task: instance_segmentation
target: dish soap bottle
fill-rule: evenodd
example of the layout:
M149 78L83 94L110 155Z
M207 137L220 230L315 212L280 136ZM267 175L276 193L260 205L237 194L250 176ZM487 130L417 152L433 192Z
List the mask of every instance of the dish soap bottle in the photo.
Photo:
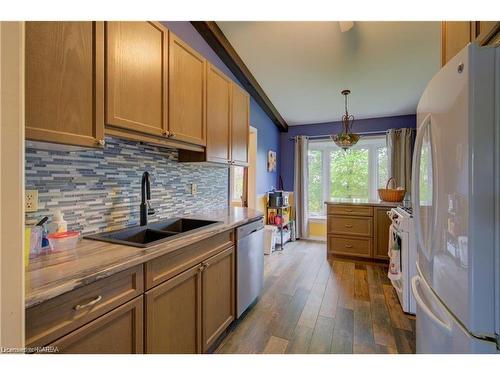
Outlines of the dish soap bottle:
M56 232L66 232L67 230L67 222L64 220L62 212L60 210L56 210L54 214L53 223L58 226L57 227Z

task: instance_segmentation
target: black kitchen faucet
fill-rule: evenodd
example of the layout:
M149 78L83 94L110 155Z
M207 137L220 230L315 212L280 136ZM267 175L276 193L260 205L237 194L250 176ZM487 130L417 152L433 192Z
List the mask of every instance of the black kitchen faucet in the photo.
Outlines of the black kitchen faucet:
M141 185L141 194L140 217L140 225L143 226L147 225L148 219L147 220L148 215L152 215L156 212L154 210L150 205L150 200L151 198L149 172L145 171L142 176Z

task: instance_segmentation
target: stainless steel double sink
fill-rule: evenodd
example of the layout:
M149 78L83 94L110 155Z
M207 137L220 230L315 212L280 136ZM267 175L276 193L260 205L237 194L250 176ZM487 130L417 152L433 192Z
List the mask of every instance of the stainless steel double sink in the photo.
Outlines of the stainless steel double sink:
M138 226L107 232L86 236L84 238L95 240L132 246L142 248L146 248L176 238L185 234L190 234L203 228L221 223L218 221L183 218L174 218L167 220L148 224L147 226Z

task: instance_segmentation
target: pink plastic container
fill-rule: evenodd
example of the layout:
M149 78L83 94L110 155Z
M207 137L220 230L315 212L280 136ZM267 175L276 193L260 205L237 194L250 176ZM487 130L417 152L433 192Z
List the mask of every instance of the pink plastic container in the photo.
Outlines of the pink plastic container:
M49 241L51 252L60 252L69 250L73 250L75 248L80 237L80 232L76 231L69 231L67 232L53 233L48 235L47 237Z

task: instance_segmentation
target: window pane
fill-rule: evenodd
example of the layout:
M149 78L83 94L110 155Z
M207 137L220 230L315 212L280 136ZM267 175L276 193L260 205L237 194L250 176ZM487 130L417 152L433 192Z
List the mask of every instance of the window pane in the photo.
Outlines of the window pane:
M233 188L232 197L233 201L240 201L242 198L243 193L244 175L244 167L239 167L235 166L234 168L233 166L233 174L232 172L233 180Z
M308 150L308 165L309 169L308 184L308 200L309 212L315 214L321 214L323 206L322 199L322 184L323 180L322 171L322 152L317 150Z
M387 182L388 176L388 164L387 151L387 147L379 147L377 148L378 170L378 181L377 186L378 188L383 187L385 188Z
M331 179L330 194L331 198L369 198L369 173L368 169L369 165L368 161L369 155L368 149L350 149L346 151L342 150L335 150L330 153L330 173Z

